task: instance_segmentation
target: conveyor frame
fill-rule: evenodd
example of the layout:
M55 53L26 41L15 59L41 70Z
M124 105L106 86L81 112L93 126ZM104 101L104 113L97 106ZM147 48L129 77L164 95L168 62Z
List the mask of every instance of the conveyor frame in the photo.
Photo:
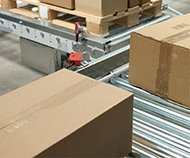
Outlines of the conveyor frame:
M166 10L165 14L161 17L157 18L150 17L142 19L140 25L137 26L130 29L126 29L125 27L114 28L111 32L109 36L103 37L98 37L92 36L88 34L84 34L80 38L79 42L75 42L75 34L72 30L54 25L50 23L43 21L25 17L6 11L0 10L0 30L14 34L19 36L22 38L36 42L40 44L54 49L60 51L62 51L65 56L69 53L74 52L83 52L84 60L83 64L77 68L84 72L84 69L89 69L92 65L96 65L102 61L108 58L114 57L128 51L129 49L129 45L130 33L135 30L169 19L173 16L177 16L179 14L169 8L170 9L165 9L171 12L168 14ZM115 68L124 64L122 61L120 65L118 65L118 59L117 62L113 68ZM125 56L127 61L128 56Z

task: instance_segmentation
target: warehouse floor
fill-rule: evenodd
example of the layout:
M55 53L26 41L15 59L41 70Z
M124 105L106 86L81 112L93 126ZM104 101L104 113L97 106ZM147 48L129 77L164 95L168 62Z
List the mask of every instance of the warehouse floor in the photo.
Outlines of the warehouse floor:
M44 76L44 74L29 68L22 64L20 54L19 42L19 38L10 34L0 32L0 83L0 95L2 95L15 89L24 85L40 78ZM183 13L186 13L190 12L190 1L188 0L164 0L166 4L167 3L172 7L177 10Z

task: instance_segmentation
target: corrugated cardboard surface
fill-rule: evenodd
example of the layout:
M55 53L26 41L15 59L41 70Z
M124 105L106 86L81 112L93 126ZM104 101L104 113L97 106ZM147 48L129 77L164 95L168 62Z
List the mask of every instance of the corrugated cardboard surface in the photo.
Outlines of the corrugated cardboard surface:
M78 74L66 70L62 70L21 88L6 95L0 97L0 157L84 157L95 157L99 156L110 157L122 157L131 152L132 140L132 115L133 99L131 93L93 80Z
M190 14L175 18L159 24L137 31L132 34L131 43L130 62L130 66L129 77L130 83L149 91L157 94L165 98L168 98L175 101L190 107L190 19Z
M128 9L127 4L128 6L127 0L95 0L75 0L76 6L76 10L80 11L94 15L99 16L104 16L114 14L116 12L124 11Z
M57 6L64 7L62 8L74 9L75 7L75 0L39 0L42 2L50 4Z

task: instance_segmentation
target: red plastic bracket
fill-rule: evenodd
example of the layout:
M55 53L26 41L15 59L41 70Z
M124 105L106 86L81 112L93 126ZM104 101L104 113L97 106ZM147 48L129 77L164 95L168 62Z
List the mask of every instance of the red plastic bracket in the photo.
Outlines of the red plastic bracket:
M81 65L82 57L82 52L72 52L69 57L68 60L68 64L71 65L72 65L72 64L76 66L80 66Z

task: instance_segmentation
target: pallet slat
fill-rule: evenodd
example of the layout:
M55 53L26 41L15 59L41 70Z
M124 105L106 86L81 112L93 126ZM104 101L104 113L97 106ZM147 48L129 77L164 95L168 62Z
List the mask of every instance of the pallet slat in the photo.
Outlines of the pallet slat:
M27 17L34 18L32 19L38 18L38 14L34 12L29 11L25 9L20 8L22 9L13 8L15 9L11 9L10 11L17 14L26 15Z

